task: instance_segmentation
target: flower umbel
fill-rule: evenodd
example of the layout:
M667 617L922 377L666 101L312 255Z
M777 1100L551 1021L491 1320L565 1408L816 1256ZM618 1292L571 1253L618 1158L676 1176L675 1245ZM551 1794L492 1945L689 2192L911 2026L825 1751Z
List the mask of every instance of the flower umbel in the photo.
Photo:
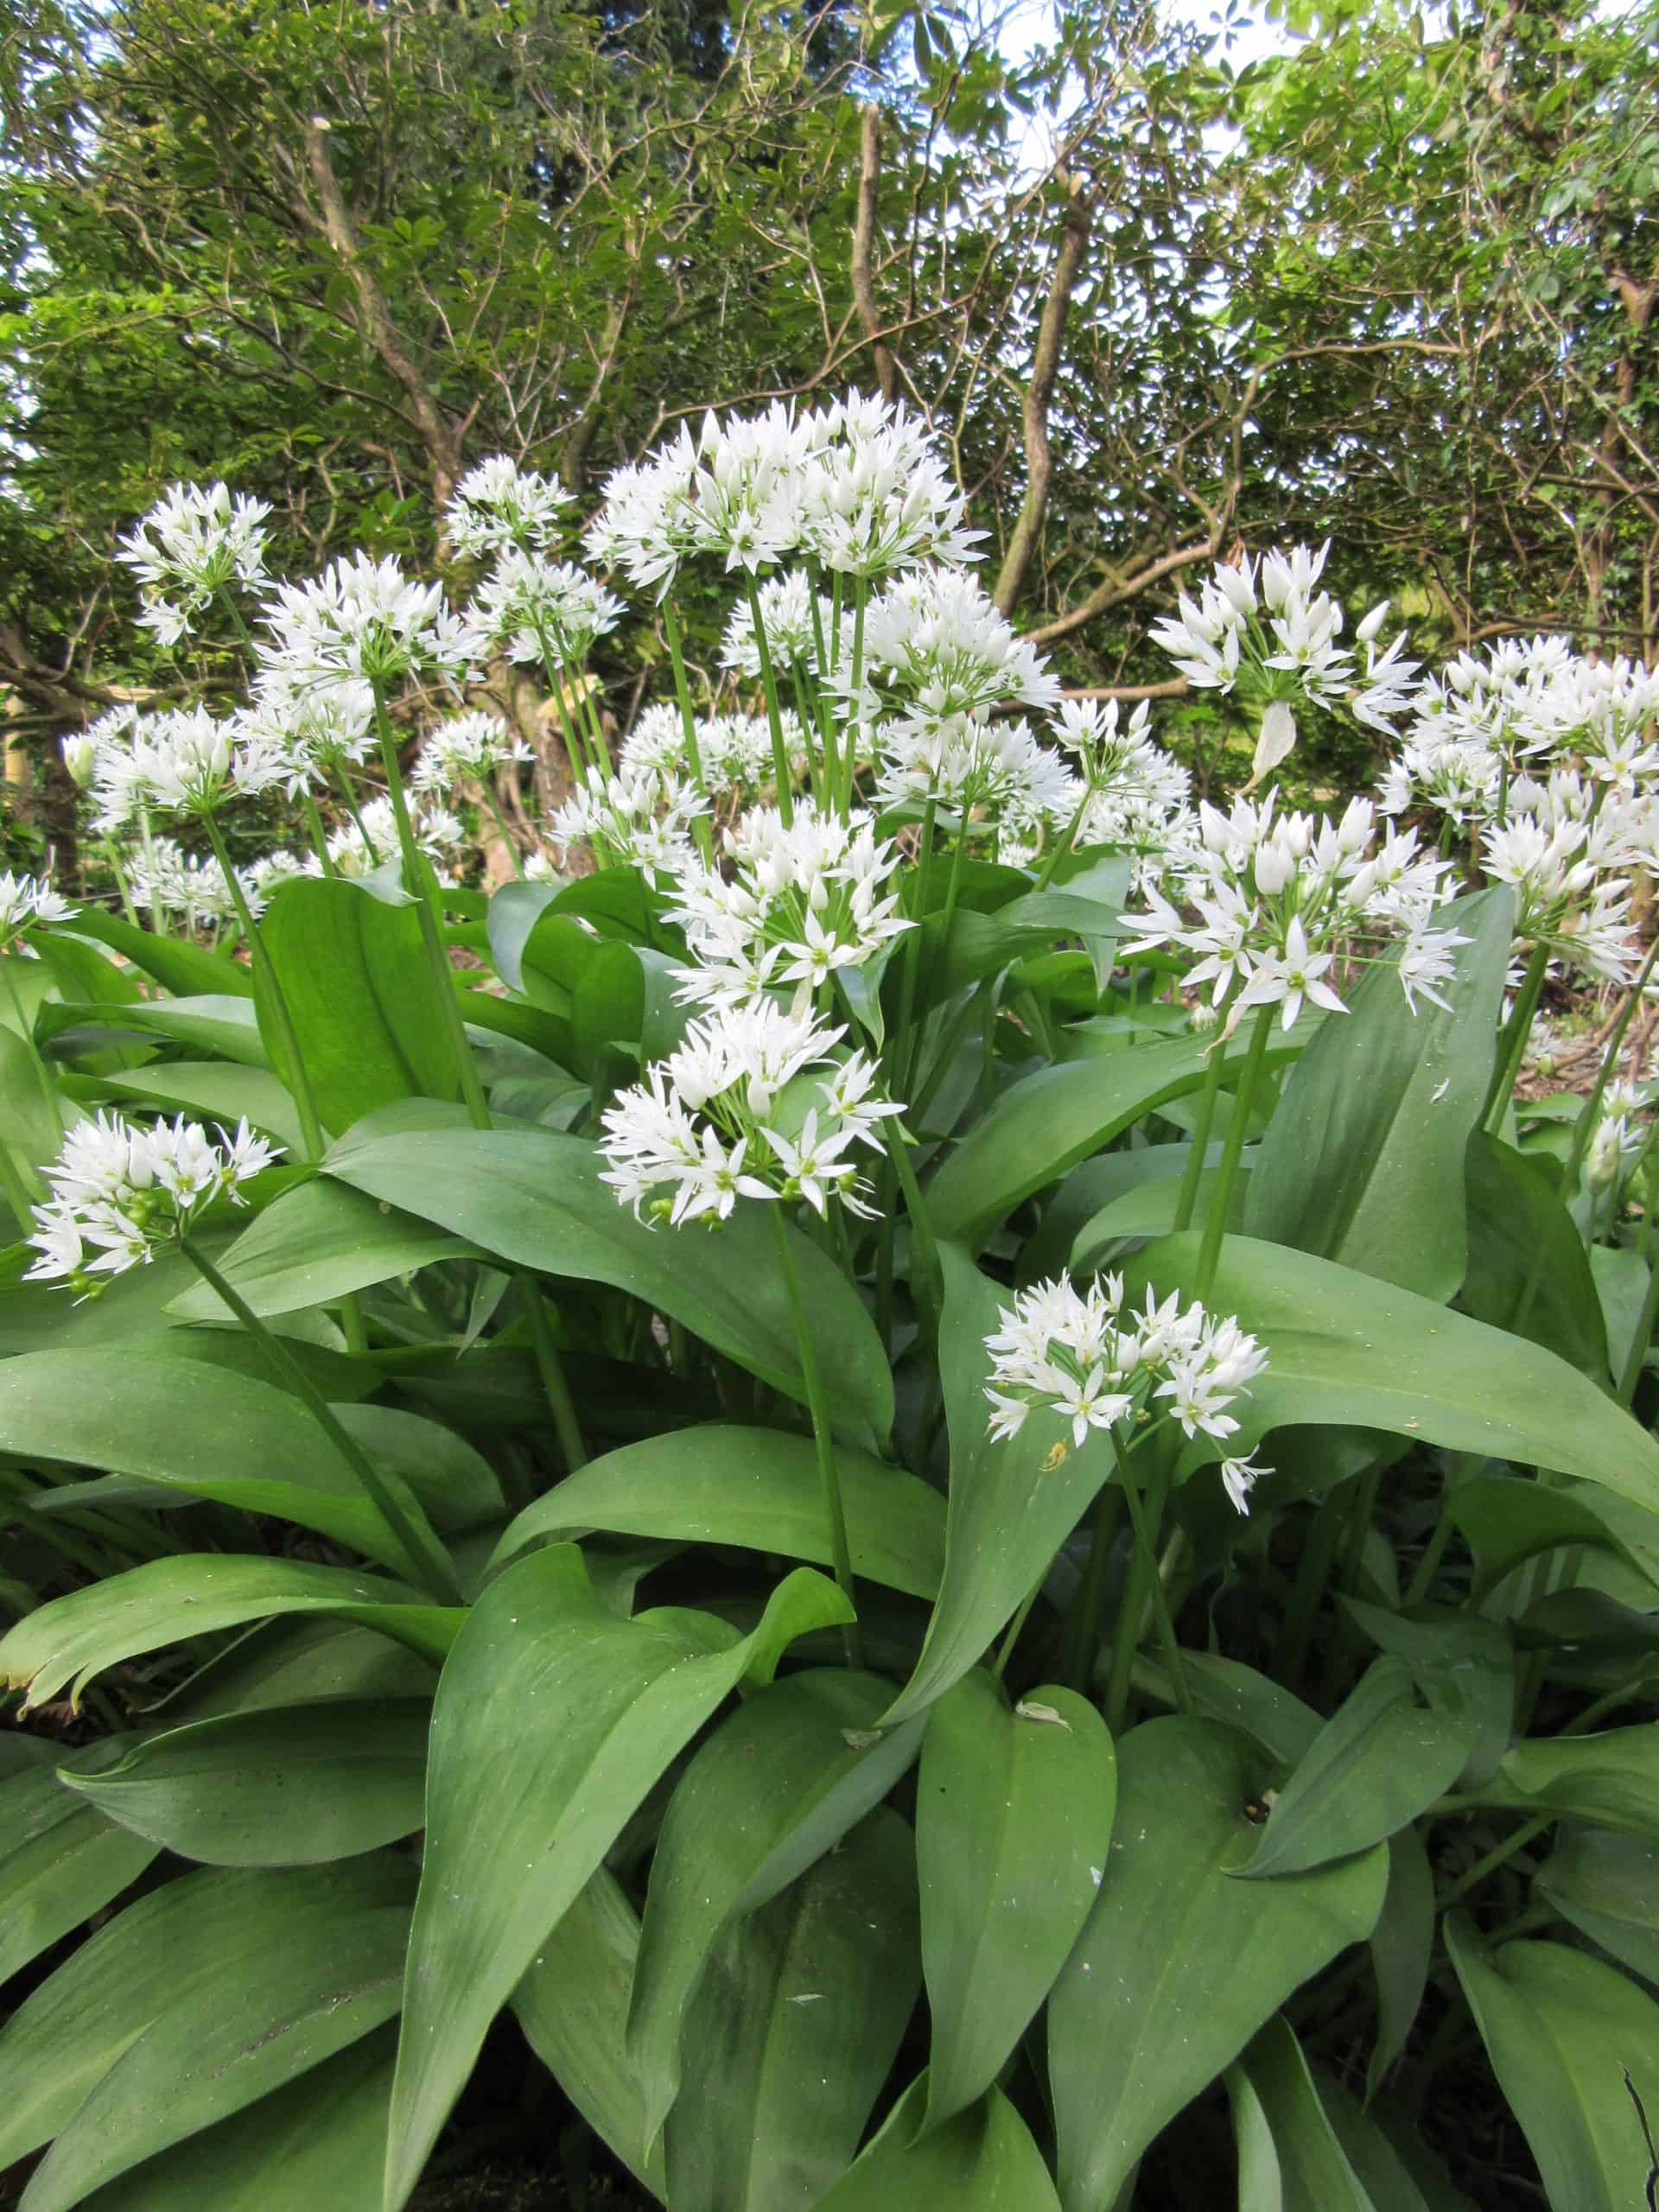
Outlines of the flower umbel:
M1201 1433L1220 1440L1236 1433L1239 1425L1227 1409L1268 1363L1265 1352L1233 1318L1215 1318L1197 1300L1184 1308L1173 1292L1160 1305L1148 1289L1143 1310L1124 1313L1122 1277L1099 1276L1081 1292L1062 1276L1018 1293L1014 1306L999 1311L1000 1329L984 1341L994 1363L985 1394L991 1405L990 1432L1005 1440L1017 1434L1033 1411L1058 1414L1069 1425L1074 1446L1082 1447L1091 1429L1111 1429L1161 1414L1173 1419L1190 1439ZM1229 1462L1240 1480L1227 1482L1230 1497L1244 1511L1246 1462Z
M843 1058L835 1051L845 1032L790 1014L764 999L749 1006L724 1007L691 1024L681 1048L649 1071L645 1081L620 1094L604 1116L601 1147L609 1165L601 1176L622 1202L678 1224L699 1217L726 1220L740 1197L804 1201L823 1217L832 1198L862 1216L872 1214L852 1147L880 1147L880 1123L902 1109L875 1094L875 1070L860 1052Z
M252 1135L245 1119L233 1135L219 1126L216 1141L205 1126L183 1117L144 1127L102 1114L72 1128L56 1161L45 1171L53 1195L35 1211L35 1231L28 1241L39 1255L28 1271L29 1279L67 1282L84 1297L97 1295L114 1277L149 1261L183 1233L200 1212L222 1196L239 1204L242 1186L280 1155L280 1148Z

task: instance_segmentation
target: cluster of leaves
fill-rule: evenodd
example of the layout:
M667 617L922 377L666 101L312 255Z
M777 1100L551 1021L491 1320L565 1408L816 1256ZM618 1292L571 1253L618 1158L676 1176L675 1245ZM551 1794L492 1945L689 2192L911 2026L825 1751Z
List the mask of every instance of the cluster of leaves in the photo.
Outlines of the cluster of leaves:
M26 2209L405 2205L459 2103L516 2065L548 2077L649 2195L681 2212L1179 2203L1184 2169L1247 2212L1289 2202L1378 2212L1460 2202L1433 2151L1498 2202L1532 2170L1562 2212L1642 2201L1659 2096L1659 1925L1649 1873L1659 1818L1652 1669L1659 1582L1659 1449L1647 1427L1659 1268L1640 1179L1592 1173L1567 1102L1518 1111L1510 1090L1551 944L1538 944L1500 1035L1518 910L1508 884L1471 881L1449 909L1457 957L1415 1009L1351 902L1340 968L1279 936L1223 989L1224 1028L1190 1020L1179 957L1146 940L1149 888L1187 903L1200 853L1089 842L1089 803L1036 833L1005 786L1039 760L969 715L969 769L869 825L897 840L895 932L859 906L825 995L902 1108L867 1229L793 1173L681 1229L616 1201L605 1147L642 1082L676 1082L715 875L709 846L482 894L437 879L407 832L381 869L282 880L236 953L7 884L0 1132L15 1244L0 1296L0 1514L10 1526L0 1662L30 1725L0 1737L0 1965L13 1985L0 2162L35 2155ZM1110 1427L1049 1409L1078 1375L1049 1371L1012 1436L993 1433L986 1387L1022 1290L1109 1268L1113 1310L1232 1315L1267 1356L1218 1437L1148 1402ZM131 1206L132 1263L77 1303L33 1214L67 1131L82 1172L101 1146L92 1116L249 1122L289 1154L178 1193L125 1149L86 1205ZM882 701L819 639L789 755L772 662L760 657L781 813L827 822L873 785L866 751L928 734L929 690ZM1360 882L1353 815L1306 841L1262 808L1255 889L1316 925L1312 883ZM1479 2069L1515 2115L1494 2174L1436 2112L1440 2082ZM1048 679L987 609L921 575L915 637L950 607L1033 702ZM1362 972L1342 1011L1297 1010L1306 969ZM779 816L762 808L728 868L764 867ZM368 687L395 808L400 773L381 674ZM728 490L757 440L741 424L709 465ZM1111 749L1073 716L1078 775ZM1274 1472L1216 1479L1261 1445Z

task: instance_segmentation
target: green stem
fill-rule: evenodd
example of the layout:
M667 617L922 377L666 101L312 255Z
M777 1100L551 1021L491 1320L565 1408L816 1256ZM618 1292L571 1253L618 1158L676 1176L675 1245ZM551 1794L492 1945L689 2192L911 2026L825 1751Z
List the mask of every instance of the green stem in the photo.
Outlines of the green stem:
M309 836L325 880L334 880L337 873L327 849L327 834L314 794L308 786L303 794L303 804Z
M552 1413L556 1433L568 1472L573 1472L588 1463L588 1459L562 1362L551 1335L539 1286L528 1270L519 1270L514 1277L527 1318L540 1378Z
M692 783L702 803L692 824L698 848L706 864L712 865L712 844L709 817L709 804L684 660L680 627L671 601L664 601L663 607L664 622Z
M1105 1711L1108 1726L1115 1736L1122 1732L1126 1719L1133 1666L1139 1643L1149 1592L1149 1580L1156 1578L1156 1560L1137 1541L1131 1551L1129 1573L1114 1633L1113 1649ZM1154 1527L1161 1523L1166 1478L1154 1478L1158 1484L1151 1517Z
M154 841L150 825L148 807L141 803L137 813L138 830L150 887L149 901L152 928L157 935L166 935L165 919L156 874Z
M849 1541L830 1422L815 1345L789 1243L788 1228L782 1203L773 1203L770 1208L800 1355L812 1424L836 1579L849 1605L856 1609L856 1599ZM843 1642L848 1666L856 1668L861 1665L861 1643L856 1618L843 1625Z
M861 690L863 673L865 627L868 580L861 573L855 579L855 620L850 679L852 700L856 702ZM857 709L855 703L849 715L843 760L843 809L850 806L857 764Z
M381 857L367 828L349 772L343 759L336 756L333 763L334 772L351 818L361 838L369 866L372 868L378 866Z
M1274 1011L1268 1004L1256 1010L1245 1063L1235 1093L1233 1111L1227 1130L1215 1189L1206 1212L1196 1278L1196 1296L1203 1302L1211 1295L1222 1248L1232 1192L1249 1125L1249 1111L1265 1059Z
M1499 1047L1497 1060L1483 1115L1483 1128L1494 1135L1500 1129L1524 1055L1550 956L1547 944L1535 945Z
M356 1440L350 1435L299 1363L188 1236L181 1234L181 1248L204 1280L234 1315L260 1350L280 1387L295 1391L327 1435L380 1515L405 1556L414 1580L443 1605L461 1605L463 1597L452 1559L431 1532L417 1526Z
M585 714L590 740L602 773L608 781L613 772L613 766L596 702L597 685L588 681L582 671L569 667L569 682L579 711Z
M373 686L377 730L402 857L405 887L416 895L417 916L429 969L437 997L440 1017L448 1033L465 1103L474 1128L487 1129L492 1126L490 1112L468 1039L453 978L453 972L442 938L435 884L429 866L415 841L404 791L395 734L391 725L379 684Z
M999 1681L1002 1679L1020 1636L1043 1587L1047 1574L1046 1570L1015 1612L1002 1639L991 1669L992 1675Z
M1039 893L1048 889L1058 867L1071 851L1093 794L1091 790L1085 788L1084 795L1077 808L1063 836L1054 846L1046 859L1035 881L1034 891Z
M1226 1057L1225 1021L1240 985L1235 978L1220 1010L1221 1028L1206 1057L1198 1116L1178 1195L1173 1229L1178 1234L1191 1226L1208 1152Z
M321 1158L324 1147L321 1127L286 995L268 951L257 930L215 816L209 811L204 818L213 854L223 874L257 976L265 987L269 1008L276 1023L287 1070L288 1084L296 1103L308 1159L315 1160Z
M783 733L774 670L764 624L758 582L753 570L745 570L758 658L763 686L777 785L779 810L785 828L791 826L793 812L790 768Z
M1090 1548L1082 1579L1067 1618L1060 1671L1064 1681L1086 1694L1090 1689L1109 1577L1115 1536L1124 1499L1119 1485L1108 1481L1096 1500L1090 1529ZM1118 1663L1115 1649L1111 1692L1108 1693L1109 1714L1117 1682ZM1126 1588L1123 1610L1120 1612L1119 1629L1128 1609L1128 1592ZM1137 1553L1131 1565L1131 1586L1140 1564Z
M516 878L522 880L524 874L523 855L496 797L487 782L480 782L480 787L486 805L493 819L499 836L512 860Z
M1561 1187L1569 1193L1574 1187L1598 1121L1607 1085L1615 1072L1630 1022L1659 957L1659 938L1657 934L1618 1018L1601 1058L1595 1084L1574 1127L1573 1140ZM1534 1265L1541 1262L1542 1245Z
M1183 1713L1191 1715L1194 1707L1157 1557L1156 1542L1167 1491L1160 1486L1159 1496L1159 1523L1151 1523L1116 1432L1112 1433L1120 1482L1129 1512L1136 1548L1143 1563L1144 1575L1177 1703Z

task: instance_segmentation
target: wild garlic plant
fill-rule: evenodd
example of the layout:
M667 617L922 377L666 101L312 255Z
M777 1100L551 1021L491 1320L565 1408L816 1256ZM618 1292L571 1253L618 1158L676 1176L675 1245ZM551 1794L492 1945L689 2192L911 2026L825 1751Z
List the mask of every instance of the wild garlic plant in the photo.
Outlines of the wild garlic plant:
M1641 2203L1659 2094L1649 1859L1659 1840L1651 1643L1659 1609L1659 1184L1643 903L1659 780L1651 675L1548 641L1504 643L1425 676L1383 604L1351 621L1319 550L1250 550L1177 594L1154 639L1256 748L1243 789L1201 788L1158 709L1073 687L979 582L982 531L919 416L856 396L687 423L582 505L521 459L480 458L435 520L430 567L347 551L312 576L282 575L275 517L225 486L175 487L124 544L148 632L176 652L177 696L113 708L64 745L88 827L86 887L0 879L0 1170L14 1237L0 1319L0 1503L10 1519L0 1662L21 1724L0 1771L6 2082L0 2168L36 2157L24 2208L325 2199L342 2212L396 2212L480 2138L597 2152L614 2199L706 2212L980 2202L1082 2212L1303 2192L1308 2202ZM1320 716L1367 730L1389 754L1377 788L1306 804L1287 785Z

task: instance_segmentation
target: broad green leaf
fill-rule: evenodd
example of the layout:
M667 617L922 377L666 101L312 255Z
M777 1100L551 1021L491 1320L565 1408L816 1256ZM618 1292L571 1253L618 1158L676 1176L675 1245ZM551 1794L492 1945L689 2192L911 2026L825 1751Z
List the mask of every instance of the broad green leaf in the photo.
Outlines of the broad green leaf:
M326 1910L295 1916L276 1928L265 1922L270 1939L239 1974L214 1981L212 1999L168 2005L122 2053L57 2137L24 2193L28 2212L66 2212L98 2187L317 2067L391 2018L398 2008L409 1922L407 1904L340 1901Z
M144 1709L165 1726L327 1698L422 1699L429 1705L436 1683L435 1664L369 1629L341 1624L325 1616L301 1614L264 1621L240 1635L168 1694Z
M76 934L93 938L119 952L176 996L227 994L251 997L253 985L248 967L227 955L212 951L186 938L157 935L90 905L78 911L72 926Z
M849 1617L838 1589L810 1569L798 1569L774 1590L759 1627L746 1639L713 1616L672 1610L623 1620L595 1592L576 1547L561 1544L529 1555L499 1574L469 1612L442 1675L434 1713L428 1777L426 1849L410 1945L408 1993L386 2172L386 2212L401 2212L493 2018L647 1791L742 1679L768 1680L781 1651L796 1636Z
M1589 1481L1549 1485L1528 1478L1481 1476L1466 1479L1451 1491L1446 1511L1476 1554L1482 1586L1492 1589L1527 1560L1553 1549L1581 1546L1614 1552L1659 1586L1659 1516L1649 1503L1635 1503Z
M400 1477L438 1530L467 1532L501 1520L505 1508L499 1478L482 1453L449 1427L397 1407L365 1403L337 1405L334 1409L341 1424L383 1466Z
M0 1982L102 1908L140 1875L157 1853L156 1845L118 1827L65 1787L52 1767L35 1767L0 1782Z
M215 1263L253 1311L264 1317L334 1301L352 1293L445 1259L477 1256L477 1248L411 1214L401 1213L329 1177L302 1182L263 1210ZM173 1301L168 1310L188 1319L222 1319L226 1310L209 1285L198 1281Z
M951 1446L944 1577L917 1669L885 1717L889 1725L929 1707L972 1668L1025 1599L1115 1465L1110 1440L1094 1430L1081 1448L1073 1448L1069 1429L1058 1418L1033 1415L1012 1440L999 1440L989 1434L984 1387L988 1364L983 1339L995 1331L1001 1293L957 1249L941 1249L945 1287L938 1356Z
M1095 2212L1110 2203L1143 2152L1173 2115L1216 2077L1290 1995L1350 1944L1363 1941L1375 1924L1385 1895L1387 1853L1379 1847L1331 1866L1270 1882L1240 1883L1229 1878L1253 1855L1261 1834L1245 1812L1266 1781L1265 1761L1228 1727L1200 1719L1173 1716L1141 1724L1118 1745L1119 1803L1104 1883L1084 1932L1048 2001L1048 2056L1057 2134L1060 2197L1068 2212Z
M1273 2162L1272 2179L1267 2187L1240 2187L1240 2212L1374 2212L1371 2201L1358 2181L1326 2114L1294 2033L1282 2018L1274 2018L1258 2033L1228 2077L1241 2141L1241 2179L1246 2172L1243 2152L1249 2125L1241 2126L1241 2091L1247 2084L1270 2137Z
M1243 1224L1249 1236L1313 1253L1443 1303L1456 1292L1465 1274L1465 1148L1481 1116L1492 1069L1497 1028L1512 934L1514 893L1501 887L1459 902L1441 917L1473 940L1456 952L1456 979L1444 988L1445 1007L1421 999L1414 1014L1402 988L1394 958L1370 968L1350 996L1347 1017L1325 1021L1286 1080L1252 1175Z
M1058 2201L1046 2164L1022 2118L1000 2089L992 2088L984 2098L916 2141L929 2095L925 2073L901 2097L874 2139L844 2175L818 2200L817 2212L1058 2212Z
M894 1812L880 1808L779 1895L733 1927L714 1954L690 2018L683 2091L668 2121L665 2139L668 2199L675 2212L809 2212L850 2162L903 2033L918 1988L915 1871L911 1832Z
M1562 1827L1554 1852L1535 1878L1535 1889L1578 1929L1648 1982L1659 1985L1659 1843L1650 1838L1621 1834L1605 1828L1572 1824Z
M92 2212L180 2212L180 2207L212 2207L214 2212L318 2212L318 2208L372 2207L381 2164L396 2047L396 2029L389 2023L283 2088L151 2159L96 2194Z
M41 1706L72 1682L76 1699L86 1682L127 1657L283 1612L323 1613L378 1630L437 1662L447 1653L462 1618L461 1611L421 1603L398 1584L359 1572L260 1557L204 1555L156 1560L54 1600L19 1621L0 1642L0 1679L26 1690L26 1704Z
M1254 1857L1236 1872L1250 1879L1299 1872L1382 1843L1410 1822L1452 1785L1463 1767L1479 1726L1473 1716L1430 1709L1418 1704L1411 1673L1402 1660L1387 1656L1375 1662L1324 1727L1278 1796Z
M1659 1445L1588 1379L1543 1349L1328 1261L1249 1238L1227 1238L1208 1305L1259 1335L1269 1357L1269 1370L1252 1383L1241 1435L1227 1442L1230 1454L1280 1425L1331 1422L1372 1428L1456 1450L1531 1463L1582 1478L1651 1509L1659 1506ZM1126 1270L1126 1279L1192 1295L1199 1240L1189 1232L1148 1247Z
M314 1865L368 1852L411 1834L422 1825L429 1712L421 1702L334 1700L208 1719L146 1737L107 1757L85 1752L60 1774L64 1782L111 1820L186 1859L222 1866L271 1867Z
M238 1994L292 1935L303 1945L315 1928L326 1931L341 1912L409 1902L413 1897L414 1874L388 1853L333 1866L282 1873L212 1871L186 1874L139 1897L104 1924L19 2005L0 2032L0 2056L8 2092L0 2113L0 2160L9 2166L54 2136L124 2052L168 2010L207 2018L226 1993Z
M1516 1745L1503 1759L1490 1795L1497 1802L1550 1811L1659 1840L1659 1728L1644 1723L1589 1734L1534 1738Z
M1388 1883L1382 1911L1368 1941L1377 1997L1377 2030L1366 2075L1367 2097L1373 2096L1406 2044L1419 2012L1427 1985L1435 1934L1435 1907L1433 1878L1421 1831L1409 1824L1389 1837Z
M542 912L556 899L560 886L519 880L501 886L490 899L487 917L487 931L492 961L498 976L512 989L524 989L522 959L524 948Z
M936 1235L976 1247L1014 1207L1161 1104L1200 1087L1205 1081L1209 1039L1190 1037L1038 1070L1005 1093L934 1175L928 1190L929 1212ZM1294 1058L1314 1027L1310 1021L1285 1036L1275 1030L1267 1061L1271 1067ZM1242 1038L1224 1047L1228 1073L1242 1067L1246 1042Z
M1467 1149L1467 1180L1470 1251L1461 1302L1475 1319L1517 1333L1552 1351L1602 1385L1607 1382L1609 1362L1605 1325L1583 1239L1554 1182L1539 1164L1483 1132L1477 1132Z
M1341 2083L1323 2071L1314 2071L1313 2079L1325 2114L1357 2180L1376 2212L1473 2212L1473 2208L1436 2167L1432 2155L1419 2139L1410 2163L1389 2134Z
M30 1184L37 1197L45 1198L47 1186L35 1171L57 1155L63 1140L59 1116L42 1085L39 1066L32 1050L12 1028L0 1021L0 1137L24 1181ZM19 1224L20 1230L32 1227L32 1224Z
M387 1103L414 1095L451 1100L458 1095L459 1080L442 1011L423 952L418 913L412 906L390 906L351 880L304 880L280 886L258 925L283 994L321 1120L337 1133ZM278 1072L285 1074L280 1035L257 984L261 1029Z
M1032 1689L1012 1709L999 1681L975 1668L933 1707L927 1719L917 1796L917 1850L924 1967L931 2022L926 2117L929 2128L973 2105L989 2089L1056 1980L1093 1906L1104 1874L1117 1792L1112 1738L1096 1708L1072 1691L1048 1684Z
M1491 1950L1464 1914L1454 1912L1445 1923L1446 1944L1502 2089L1531 2147L1553 2212L1630 2212L1645 2202L1652 2170L1635 2098L1649 2116L1659 2111L1659 2005L1611 1966L1559 1943L1516 1940Z
M312 1528L395 1572L408 1557L341 1455L299 1399L268 1382L150 1349L35 1353L0 1363L0 1450L88 1465Z
M1319 1714L1294 1694L1253 1669L1216 1654L1188 1649L1183 1653L1183 1667L1196 1712L1208 1718L1221 1720L1253 1738L1274 1762L1291 1767L1306 1754L1324 1724ZM1179 1700L1164 1669L1143 1656L1135 1662L1135 1681L1155 1677L1159 1696L1165 1705L1173 1707Z
M1472 1738L1468 1761L1457 1779L1460 1789L1476 1789L1490 1780L1512 1739L1516 1685L1514 1646L1509 1630L1499 1623L1469 1612L1394 1611L1353 1599L1344 1599L1344 1608L1375 1643L1406 1664L1419 1691L1435 1711L1470 1724Z
M1065 1265L1079 1271L1108 1264L1107 1255L1113 1245L1128 1239L1141 1240L1170 1233L1176 1218L1183 1180L1179 1174L1138 1184L1090 1217L1077 1234ZM1247 1157L1240 1160L1229 1209L1228 1227L1236 1230L1243 1226L1245 1200L1254 1166ZM1192 1218L1201 1223L1207 1215L1219 1184L1219 1169L1205 1167L1199 1179Z
M536 1542L563 1540L594 1530L682 1541L730 1545L828 1564L830 1548L815 1448L809 1440L779 1432L717 1424L668 1433L603 1455L526 1508L505 1531L495 1557L503 1562ZM931 1598L938 1591L944 1558L944 1503L933 1488L903 1471L842 1446L836 1457L855 1574L916 1596Z
M305 1158L305 1142L296 1107L283 1084L266 1069L213 1061L180 1061L102 1077L103 1088L117 1098L141 1101L234 1128L242 1119L276 1140L296 1163Z
M599 1179L602 1162L592 1142L550 1132L429 1130L334 1149L327 1173L385 1202L402 1207L515 1263L579 1281L601 1281L637 1295L798 1402L806 1402L798 1346L772 1228L759 1202L741 1208L717 1230L645 1226ZM807 1237L791 1230L791 1249L837 1428L858 1442L883 1438L892 1426L892 1376L873 1322L840 1269Z
M1608 1346L1611 1374L1616 1379L1622 1376L1631 1354L1650 1279L1649 1264L1639 1251L1597 1244L1590 1247L1587 1255Z
M921 1732L918 1723L877 1736L873 1726L887 1699L887 1687L875 1675L826 1669L794 1675L751 1697L708 1738L674 1789L655 1849L628 2021L628 2052L645 2094L645 2141L654 2144L680 2087L683 2021L710 1953L727 1926L763 1904L825 1853L879 1802L914 1758Z
M665 2188L660 2144L645 2153L646 2126L639 2083L626 2052L626 2026L641 1923L613 1875L601 1866L543 1942L512 1994L512 2007L532 2048L583 2116L641 2184L661 2200Z
M137 1003L121 1008L121 1026L151 1031L191 1049L255 1068L268 1069L270 1065L251 996L226 995L219 993L175 997L162 1002Z

